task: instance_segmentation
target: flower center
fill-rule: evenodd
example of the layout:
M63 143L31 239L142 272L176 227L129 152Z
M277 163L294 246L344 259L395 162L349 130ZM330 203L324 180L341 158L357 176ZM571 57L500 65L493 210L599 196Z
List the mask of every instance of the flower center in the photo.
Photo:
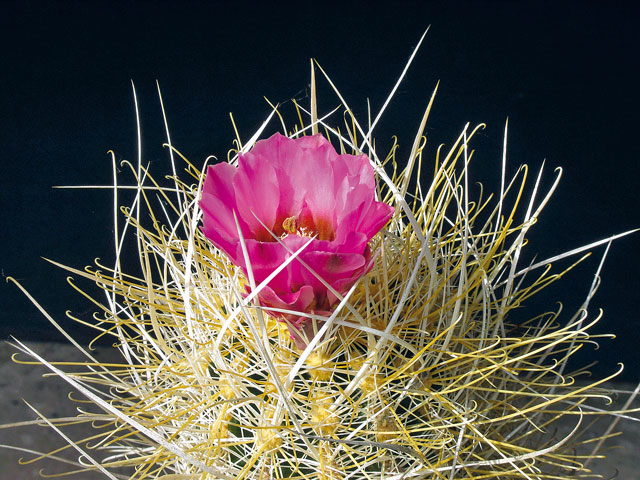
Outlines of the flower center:
M334 236L333 230L330 223L326 221L317 221L315 225L300 224L297 217L292 216L285 219L282 223L283 235L290 234L294 234L303 237L310 237L317 234L319 240L333 240Z
M285 219L282 224L282 227L286 233L292 234L296 234L298 230L298 222L296 217L292 216Z
M303 237L308 237L313 236L316 232L313 231L313 229L309 228L305 225L300 225L300 224L296 216L292 216L285 219L282 223L282 228L284 231L283 236L287 234L294 234Z

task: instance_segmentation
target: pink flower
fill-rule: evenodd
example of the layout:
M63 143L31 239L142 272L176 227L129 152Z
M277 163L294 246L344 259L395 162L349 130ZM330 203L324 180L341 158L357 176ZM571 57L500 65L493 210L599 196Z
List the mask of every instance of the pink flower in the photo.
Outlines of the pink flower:
M368 242L390 219L394 211L391 206L375 200L375 182L373 170L366 155L338 154L329 141L320 135L291 139L276 133L268 139L257 142L249 153L239 156L238 167L223 163L208 167L200 205L204 215L202 231L209 240L247 273L234 215L235 211L247 249L252 270L257 284L263 281L291 255L275 238L274 234L292 253L315 236L299 258L342 295L373 266ZM338 299L302 263L295 259L257 295L262 306L304 313L329 314ZM274 312L275 317L298 330L308 326L308 317ZM298 331L290 331L298 346L304 346Z

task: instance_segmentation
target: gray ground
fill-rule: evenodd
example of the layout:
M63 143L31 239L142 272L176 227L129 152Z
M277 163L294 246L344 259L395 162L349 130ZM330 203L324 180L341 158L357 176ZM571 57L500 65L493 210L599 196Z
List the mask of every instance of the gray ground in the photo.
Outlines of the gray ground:
M68 400L67 395L72 388L57 378L42 378L47 369L41 366L22 366L11 362L11 356L16 350L2 342L0 350L0 425L33 419L37 416L21 399L26 400L47 417L75 416L77 404ZM640 422L622 420L614 431L621 433L609 441L605 453L608 458L591 463L591 469L605 478L612 478L617 471L619 480L640 480L640 445L637 441L640 437ZM73 466L47 460L19 466L19 460L29 461L34 455L18 451L0 448L0 479L22 480L38 478L41 469L45 475L73 470ZM43 427L0 428L0 444L20 447L42 452L47 452L66 443L54 432ZM29 343L31 348L48 360L71 361L81 359L74 347L53 343ZM70 438L79 438L87 427L64 427ZM69 477L85 480L108 478L98 473L83 473ZM591 436L603 431L610 422L600 422L594 426ZM614 383L610 389L631 391L635 386ZM65 451L58 455L74 460L78 457L74 451ZM113 351L97 351L97 356L103 359L113 354ZM623 394L614 404L621 407ZM559 425L560 431L565 431L569 425ZM636 401L634 407L640 407L640 402ZM21 354L20 359L26 360L25 356ZM80 398L80 394L75 394L74 398Z

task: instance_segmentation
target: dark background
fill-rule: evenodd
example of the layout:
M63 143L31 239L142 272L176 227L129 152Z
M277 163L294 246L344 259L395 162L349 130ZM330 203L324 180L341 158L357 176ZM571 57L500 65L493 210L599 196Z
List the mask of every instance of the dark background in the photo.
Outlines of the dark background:
M198 166L211 153L224 158L234 136L228 115L232 111L242 137L247 140L270 111L262 96L279 103L297 95L304 104L310 57L316 57L360 116L366 114L366 98L377 112L425 28L431 24L429 35L376 136L383 148L396 133L405 159L425 105L438 79L441 83L428 128L430 162L437 144L453 142L466 122L488 124L474 142L477 152L472 172L491 191L497 191L504 122L509 117L509 172L524 162L532 167L531 180L545 158L548 184L557 165L565 170L559 189L532 232L529 250L543 258L640 226L638 193L638 40L637 17L629 2L439 2L342 5L324 2L205 3L197 2L0 2L0 138L1 192L0 267L4 276L15 276L61 324L81 340L91 338L93 332L63 318L66 308L85 319L95 309L65 283L65 273L41 260L41 255L79 268L99 257L112 263L112 199L109 191L51 189L55 185L111 183L111 163L106 151L113 148L118 159L136 160L136 132L131 80L136 83L142 122L144 159L160 172L169 172L163 128L155 81L160 81L174 145ZM598 360L594 375L603 376L615 371L620 360L626 364L622 379L640 381L639 233L614 243L602 273L603 283L591 305L592 316L601 306L606 313L594 331L615 333L617 340L602 340L600 350L589 347L579 354L583 363ZM14 335L23 340L62 340L60 336L12 284L0 286L0 337ZM565 302L565 320L586 296L602 247L558 285L530 304L532 314L553 307L556 300ZM338 103L323 90L319 109L324 112Z

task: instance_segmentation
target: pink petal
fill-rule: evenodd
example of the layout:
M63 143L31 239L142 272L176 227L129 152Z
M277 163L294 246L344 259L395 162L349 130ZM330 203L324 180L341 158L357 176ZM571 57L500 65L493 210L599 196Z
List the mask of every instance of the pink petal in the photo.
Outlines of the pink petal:
M355 156L346 154L341 154L336 157L333 168L337 179L347 178L350 186L363 185L367 186L372 193L375 191L375 181L373 169L366 155L359 155Z
M277 208L280 201L280 191L274 168L270 163L262 161L254 155L249 154L239 156L239 165L238 170L233 180L233 186L239 214L250 228L253 237L268 242L272 238L267 229L273 230L275 224Z
M289 255L283 247L277 243L273 242L262 242L250 239L246 241L247 252L250 262L253 275L257 284L263 281L287 259ZM291 268L286 268L271 281L269 285L279 291L294 291L291 287ZM246 266L243 265L243 271L247 272Z
M284 294L282 293L277 293L269 287L262 289L258 295L259 298L263 306L289 310L305 313L307 309L313 302L315 297L312 288L309 286L303 286L297 291Z
M356 231L348 231L341 242L332 242L331 249L338 253L356 253L361 254L365 249L370 238L363 233Z
M296 141L277 133L268 139L257 142L253 149L244 157L250 161L266 163L273 167L276 177L279 190L279 197L276 212L276 222L282 222L286 217L298 216L303 203L304 193L304 180L306 176L304 166L304 152Z
M226 163L221 163L208 167L203 187L202 197L200 201L200 206L203 211L205 226L207 222L215 222L216 228L222 228L227 236L237 237L237 227L232 213L237 210L235 195L232 188L232 184L236 171L234 167ZM239 222L241 226L246 228L246 223L239 217ZM243 229L243 233L248 233L248 230Z
M335 150L328 142L313 150L305 150L304 167L305 176L301 180L301 187L305 193L305 205L311 215L314 228L319 234L320 240L332 239L335 228L335 202L336 196L333 172L331 168L331 161L336 155Z
M349 278L343 279L335 282L332 286L336 291L342 295L345 295L349 290L357 281L363 275L363 271L359 271L358 273ZM331 308L338 302L338 298L330 291L327 291L327 296L328 304Z
M357 230L362 232L370 238L374 236L386 225L393 215L395 210L392 206L382 202L374 202L363 216Z
M333 286L336 281L346 277L350 277L356 272L362 269L366 263L363 255L359 254L324 252L316 252L303 254L305 263L328 284ZM326 288L318 278L310 271L306 267L300 266L300 271L307 284L313 286L315 291L322 292L326 291Z
M346 195L346 206L338 213L337 222L336 241L343 242L348 232L359 231L359 227L365 214L373 201L373 192L370 192L367 186L363 185L357 185L350 190Z
M238 237L237 227L232 213L237 209L234 192L231 187L236 168L226 163L209 166L203 186L203 193L199 205L203 212L203 224L202 231L211 242L230 256L236 264L237 258L235 245ZM241 217L237 220L244 235L250 235L250 230Z
M331 144L322 134L316 134L311 136L304 136L297 139L295 141L299 147L305 150L314 150L318 148L323 147L329 146L333 148Z
M289 235L281 241L288 247L286 248L278 243L274 242L261 242L254 240L246 240L247 253L251 261L252 269L256 283L260 283L270 275L292 255L287 250L294 252L311 240L294 235ZM280 272L270 281L269 285L274 291L283 293L296 291L305 284L305 280L301 272L302 265L295 259ZM307 250L314 250L315 240L307 248ZM243 268L246 274L246 268Z

